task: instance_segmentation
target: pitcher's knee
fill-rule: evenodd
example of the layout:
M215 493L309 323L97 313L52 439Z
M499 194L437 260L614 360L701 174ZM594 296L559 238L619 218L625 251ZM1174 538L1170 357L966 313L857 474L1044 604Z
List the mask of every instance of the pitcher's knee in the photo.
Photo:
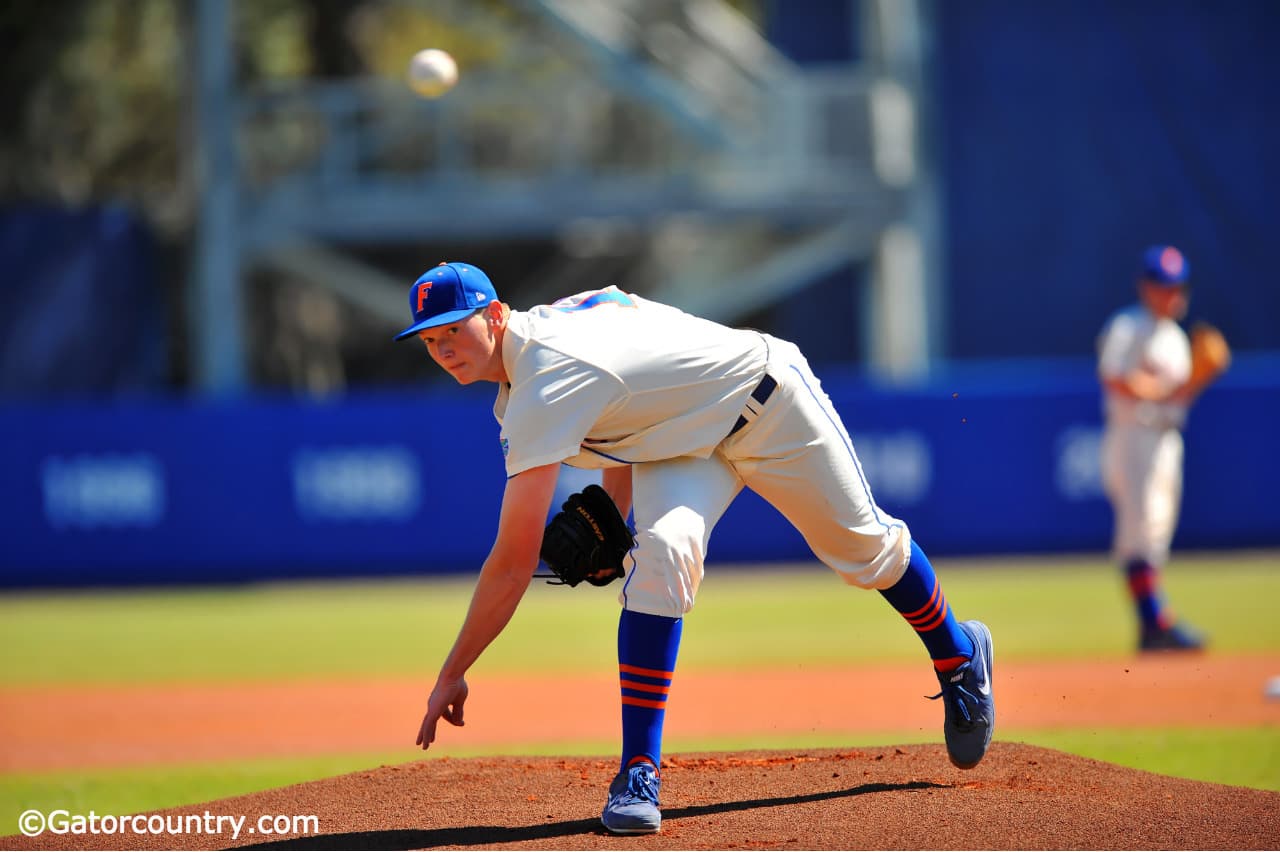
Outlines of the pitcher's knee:
M637 547L633 550L634 564L626 579L621 597L624 609L669 617L681 617L692 609L703 574L704 546L704 523L697 514L687 509L675 509L650 527L637 532Z
M851 546L841 551L818 554L821 559L838 574L844 583L866 589L883 590L895 585L906 570L910 557L910 535L904 526L891 528L874 536L862 536L856 539Z

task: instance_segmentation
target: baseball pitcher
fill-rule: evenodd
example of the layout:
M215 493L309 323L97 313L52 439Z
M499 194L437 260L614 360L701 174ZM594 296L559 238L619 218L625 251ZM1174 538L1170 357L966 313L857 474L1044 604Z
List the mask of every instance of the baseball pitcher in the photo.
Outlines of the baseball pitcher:
M601 821L614 834L658 832L662 730L681 637L682 617L694 606L714 525L744 486L760 494L796 526L819 559L850 585L879 591L921 637L934 665L944 706L944 736L951 761L962 769L976 766L989 747L995 718L991 688L992 638L980 621L958 622L925 555L904 524L877 506L842 421L797 346L766 334L729 328L609 287L521 312L501 302L486 274L471 264L451 262L425 272L409 289L413 321L396 339L417 337L437 364L462 384L486 380L499 386L494 409L508 476L494 544L480 571L469 611L431 693L416 741L425 749L436 739L439 719L461 726L468 689L464 675L509 622L542 559L564 584L620 582L618 648L622 741L620 768L608 791ZM549 525L545 525L561 464L601 470L601 483L569 498Z

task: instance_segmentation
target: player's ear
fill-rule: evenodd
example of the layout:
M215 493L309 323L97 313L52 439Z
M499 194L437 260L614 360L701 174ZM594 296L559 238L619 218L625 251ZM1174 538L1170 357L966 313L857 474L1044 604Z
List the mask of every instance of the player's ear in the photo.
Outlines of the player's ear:
M504 328L506 323L507 312L504 304L497 300L493 300L485 308L485 315L491 327L496 328Z

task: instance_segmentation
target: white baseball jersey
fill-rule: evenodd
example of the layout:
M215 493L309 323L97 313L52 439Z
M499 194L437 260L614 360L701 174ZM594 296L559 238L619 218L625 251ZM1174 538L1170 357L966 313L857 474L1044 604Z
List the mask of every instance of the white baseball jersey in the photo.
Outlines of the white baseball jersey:
M1171 319L1158 319L1142 305L1136 305L1118 312L1109 319L1099 339L1099 375L1105 379L1129 377L1141 369L1155 375L1166 391L1172 391L1185 383L1190 376L1191 360L1189 340L1179 325ZM1181 428L1187 416L1187 405L1182 402L1151 402L1136 400L1106 391L1105 406L1108 422L1118 424L1127 423L1156 428Z
M764 375L768 350L761 334L726 327L610 287L511 314L503 342L503 358L511 384L500 389L494 412L500 423L508 476L545 464L562 461L574 467L599 468L691 455L706 458L729 433L748 396Z
M797 346L762 333L732 329L610 288L578 295L551 305L511 314L501 349L511 387L500 387L496 407L509 475L558 461L585 468L631 464L637 544L627 566L619 601L630 610L677 618L693 607L713 527L744 486L756 491L796 527L817 556L849 584L884 590L900 580L909 559L911 537L905 524L878 508L844 426Z
M1114 556L1123 560L1142 558L1159 565L1167 560L1181 501L1183 445L1181 430L1189 409L1185 402L1152 402L1133 399L1104 389L1106 422L1101 451L1103 482L1115 514L1113 544ZM1099 374L1102 379L1130 377L1141 369L1155 376L1166 391L1172 391L1187 382L1191 367L1190 346L1186 333L1172 319L1158 319L1140 304L1118 312L1108 321L1099 340Z

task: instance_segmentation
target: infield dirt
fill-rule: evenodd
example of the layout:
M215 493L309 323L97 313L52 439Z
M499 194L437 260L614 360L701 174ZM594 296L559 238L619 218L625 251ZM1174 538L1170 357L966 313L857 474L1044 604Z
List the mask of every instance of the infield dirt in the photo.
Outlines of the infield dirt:
M312 814L318 817L318 835L264 838L205 834L115 837L2 838L5 849L214 849L225 848L370 849L466 848L489 849L1271 849L1280 845L1280 794L1159 776L1021 744L997 743L979 768L965 772L951 768L940 745L870 749L675 755L663 763L664 824L660 835L613 838L597 822L604 790L616 767L612 760L545 758L439 759L377 769L159 813L245 815L251 827L259 815Z

